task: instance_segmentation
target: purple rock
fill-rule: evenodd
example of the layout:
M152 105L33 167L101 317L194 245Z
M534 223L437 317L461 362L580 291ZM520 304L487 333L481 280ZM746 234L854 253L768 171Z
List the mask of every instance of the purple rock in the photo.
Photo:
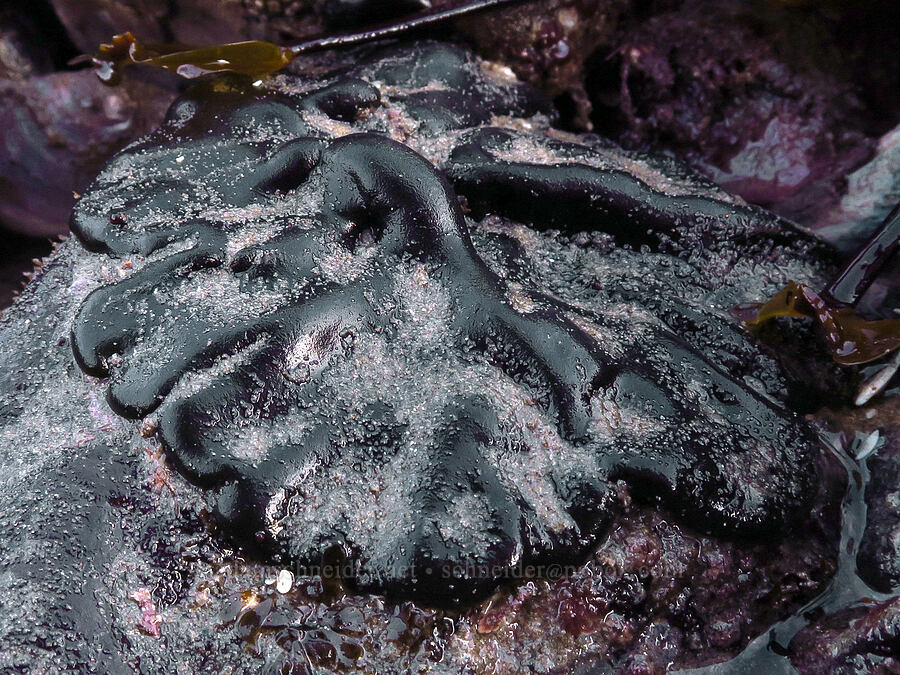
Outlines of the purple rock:
M68 217L76 198L112 154L159 123L173 94L160 87L130 79L128 85L114 89L102 85L90 70L33 76L25 80L0 82L0 128L4 129L0 143L0 218L5 226L15 231L33 236L51 236L68 232Z

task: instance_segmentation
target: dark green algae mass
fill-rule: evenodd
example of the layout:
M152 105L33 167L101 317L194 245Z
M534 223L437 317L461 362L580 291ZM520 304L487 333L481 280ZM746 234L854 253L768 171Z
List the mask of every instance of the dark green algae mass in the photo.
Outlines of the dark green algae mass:
M761 296L787 278L811 279L830 251L790 225L695 181L668 162L613 153L601 139L552 131L547 103L504 73L455 48L424 42L313 82L287 75L259 83L231 75L200 81L174 104L161 128L113 158L74 210L71 230L101 265L118 268L120 275L88 295L73 321L71 339L77 364L89 375L107 378L109 407L125 418L147 418L170 462L187 480L206 490L225 533L260 560L314 570L325 552L341 548L355 587L440 605L476 601L530 565L569 564L598 546L616 512L621 480L641 499L661 502L695 528L727 535L775 536L804 515L815 481L816 436L784 403L790 386L774 361L727 314L742 299Z

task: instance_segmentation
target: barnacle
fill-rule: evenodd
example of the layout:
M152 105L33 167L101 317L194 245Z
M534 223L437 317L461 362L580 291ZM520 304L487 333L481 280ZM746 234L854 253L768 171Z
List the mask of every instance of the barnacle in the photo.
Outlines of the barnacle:
M774 271L819 246L802 235L732 201L662 190L611 165L597 139L547 142L520 124L503 129L485 125L545 112L537 97L456 49L424 44L342 72L319 84L285 77L274 91L237 77L203 80L174 104L162 129L116 156L75 209L71 230L99 258L128 259L132 271L89 294L73 322L72 345L83 370L109 380L109 405L126 418L154 417L167 457L188 480L207 489L228 532L259 557L314 566L326 549L339 545L355 563L354 584L443 604L481 597L524 564L569 561L597 544L616 507L620 479L642 498L658 499L702 530L767 534L785 527L804 507L813 481L811 432L768 394L743 379L772 366L732 321L715 295L747 279L734 271L746 264ZM530 259L524 242L550 228L611 234L616 241L577 260ZM606 270L600 288L579 278ZM465 215L456 192L463 194L476 221Z

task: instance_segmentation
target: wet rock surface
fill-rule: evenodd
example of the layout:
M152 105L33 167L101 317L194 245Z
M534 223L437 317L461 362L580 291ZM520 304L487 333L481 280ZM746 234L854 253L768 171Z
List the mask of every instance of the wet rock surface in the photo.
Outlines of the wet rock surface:
M844 502L845 520L848 510L858 509L855 523L844 533L842 543L848 554L843 555L835 581L821 599L807 608L802 620L805 625L782 650L799 672L892 672L898 668L897 651L900 611L896 597L900 582L897 568L898 550L898 512L896 491L899 463L897 458L898 416L897 383L862 408L823 410L820 417L829 429L840 433L851 457L852 479L859 486L858 507L850 506L855 500L849 493Z
M105 87L88 71L51 73L32 77L24 82L0 82L0 123L3 129L3 151L0 157L0 217L11 229L24 234L50 237L61 233L78 193L84 190L109 157L133 139L158 125L174 93L148 82L132 81L129 86L116 89Z
M425 666L439 672L617 667L639 672L709 663L733 655L776 617L794 611L823 588L834 568L836 508L843 480L797 416L782 407L792 385L773 357L737 329L728 309L741 299L765 297L791 278L814 283L829 268L829 250L768 213L746 206L671 164L630 154L596 138L552 131L539 100L499 70L451 48L423 44L317 82L283 75L258 87L228 79L207 83L172 108L162 129L112 162L80 203L74 220L78 236L53 255L0 325L0 378L2 598L17 600L0 621L1 665L122 667L198 671L366 667L389 673ZM412 405L412 420L450 430L476 464L460 464L463 488L422 442L393 475L359 484L370 457L354 457L354 447L398 448L381 411L349 405L320 484L305 467L314 488L279 518L282 564L268 557L279 531L242 542L240 524L274 522L258 510L274 476L253 452L296 443L276 424L285 420L282 393L264 382L285 375L222 360L160 370L161 359L183 359L199 329L259 325L259 316L324 296L322 282L350 297L351 282L388 267L387 296L357 300L397 315L353 337L357 354L392 336L406 349L421 349L425 316L441 304L415 301L431 287L453 298L453 281L468 264L479 294L457 294L456 311L503 317L509 329L470 351L469 393L480 397L480 430ZM377 560L377 550L350 516L368 516L348 494L383 483L384 502L412 515L460 504L462 520L517 513L526 523L479 528L473 551L495 551L499 533L517 535L528 570L511 565L479 593L501 587L486 603L445 611L406 602L410 584L368 568L370 588L394 591L394 599L353 591L356 560ZM403 406L421 397L429 378L395 368L396 392L388 393L373 354L344 397L369 387ZM535 325L583 354L584 374L573 377L526 342ZM323 363L324 340L303 352L274 343L277 364L294 354L301 387ZM191 399L211 402L174 437L163 416ZM328 495L320 519L323 530L345 523L338 542L290 526L316 524L302 509ZM516 510L467 504L468 495L516 495ZM452 324L437 322L435 355L457 354ZM481 485L496 449L505 451L499 492ZM263 337L290 335L315 325L308 316L275 324ZM593 359L612 358L610 382L585 377ZM747 416L780 428L776 438L745 431ZM437 382L454 394L459 361L449 360ZM576 443L584 424L596 440L599 422L608 432L606 444ZM697 439L723 464L697 467ZM543 541L574 546L568 558L548 556ZM502 445L526 431L524 447L514 455ZM159 417L139 422L117 415L143 416L161 402ZM508 192L523 181L534 186L534 197ZM425 481L410 497L401 491L411 478ZM297 561L332 573L307 577ZM214 357L230 353L207 332ZM320 281L303 264L314 250ZM776 525L765 537L734 534ZM599 486L558 479L601 477ZM157 378L173 372L184 374L176 385ZM551 567L586 558L578 570ZM547 211L548 198L569 207Z
M892 23L897 17L895 3L875 2L842 7L837 3L804 3L799 7L776 3L708 2L698 0L679 3L658 3L644 13L626 17L618 28L618 49L613 53L598 53L587 75L587 90L594 105L593 118L598 130L631 147L664 146L730 191L799 222L812 225L838 203L846 188L846 176L872 157L877 139L895 124L894 104L883 99L884 90L896 89L894 75L890 75L876 53L864 45L890 44L894 37L887 34L879 38L882 22ZM867 40L859 35L872 30Z
M900 587L900 515L898 487L900 480L900 457L897 448L897 417L896 411L894 422L888 429L887 445L870 462L873 477L869 489L868 503L871 514L867 523L867 529L862 545L859 563L861 576L875 589L887 593Z
M900 665L897 658L897 646L900 639L900 599L895 599L877 603L869 603L867 607L844 610L817 623L815 627L799 634L793 646L792 664L801 672L894 672Z
M876 229L900 200L900 127L895 127L879 139L873 158L847 177L848 185L847 190L840 203L818 220L816 233L849 254Z
M900 427L900 411L896 387L888 389L888 398L875 401L872 405L848 414L826 413L832 427L863 433L872 434L872 454L867 463L871 478L866 488L866 501L868 509L867 525L861 544L857 562L861 578L874 589L882 593L890 593L900 587L900 498L897 491L900 479L900 452L898 448L898 431Z

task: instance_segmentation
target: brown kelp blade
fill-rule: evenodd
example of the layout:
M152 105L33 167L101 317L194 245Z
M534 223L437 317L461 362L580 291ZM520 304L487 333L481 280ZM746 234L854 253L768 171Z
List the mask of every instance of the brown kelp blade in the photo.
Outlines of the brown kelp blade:
M98 56L91 59L102 81L114 85L119 79L123 68L136 64L159 67L168 70L186 78L194 78L214 72L233 72L253 76L264 76L285 67L295 57L290 49L262 41L251 41L196 48L180 44L146 44L137 40L131 32L115 35L111 43L101 45Z
M777 293L767 303L741 306L739 310L744 316L753 315L745 321L749 327L754 328L775 317L810 317L819 324L835 361L843 365L855 365L874 361L900 348L900 319L890 319L869 321L860 317L852 306L841 304L821 295L806 285L790 281L785 288Z
M856 365L876 360L900 348L900 319L866 320L859 316L854 308L880 273L895 257L900 247L900 205L898 205L851 260L843 267L822 292L818 293L806 285L792 281L766 303L746 303L735 308L737 314L752 329L773 318L783 316L813 318L820 325L835 360L844 365Z
M194 78L217 72L231 72L258 77L273 73L288 65L298 54L360 44L381 39L393 38L414 30L488 9L514 5L531 0L473 0L462 5L415 17L396 23L390 23L351 33L314 37L288 48L262 41L250 41L203 47L194 47L178 44L147 44L139 42L130 31L114 36L111 43L101 45L97 56L76 58L73 63L89 61L93 64L101 81L112 85L119 81L122 69L134 64L146 65L164 68L187 78Z

